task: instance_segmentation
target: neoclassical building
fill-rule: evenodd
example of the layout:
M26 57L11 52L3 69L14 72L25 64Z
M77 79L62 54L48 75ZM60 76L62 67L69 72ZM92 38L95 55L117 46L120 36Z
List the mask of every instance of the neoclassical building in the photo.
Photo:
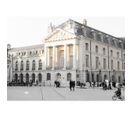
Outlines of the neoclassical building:
M17 48L11 48L8 44L8 70L7 68L8 74L7 79L9 80L7 81L18 80L28 81L33 80L35 83L37 79L40 83L44 82L47 84L53 84L55 80L59 79L63 84L67 84L70 79L76 81L85 82L101 82L107 79L110 81L113 81L121 83L125 81L125 39L116 37L95 29L87 26L87 22L85 19L82 24L73 20L69 19L69 20L56 27L51 24L48 28L48 36L43 40L42 44L38 45L28 46Z

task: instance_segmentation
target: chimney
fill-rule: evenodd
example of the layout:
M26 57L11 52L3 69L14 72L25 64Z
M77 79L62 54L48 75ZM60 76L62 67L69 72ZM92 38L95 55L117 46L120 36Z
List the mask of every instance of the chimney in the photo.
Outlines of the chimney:
M85 18L83 21L83 24L87 26L87 20Z

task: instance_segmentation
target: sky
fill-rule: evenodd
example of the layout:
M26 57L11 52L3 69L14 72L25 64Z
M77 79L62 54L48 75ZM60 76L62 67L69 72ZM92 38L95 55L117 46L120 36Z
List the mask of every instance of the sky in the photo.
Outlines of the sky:
M114 36L117 37L125 37L125 23L124 25L125 19L122 17L8 17L7 24L7 44L11 44L12 47L20 47L32 45L40 44L44 43L41 41L47 36L48 32L48 30L47 29L50 23L55 24L53 25L57 26L66 21L69 19L72 19L78 22L83 23L83 19L86 19L87 21L87 25L91 27L99 30Z

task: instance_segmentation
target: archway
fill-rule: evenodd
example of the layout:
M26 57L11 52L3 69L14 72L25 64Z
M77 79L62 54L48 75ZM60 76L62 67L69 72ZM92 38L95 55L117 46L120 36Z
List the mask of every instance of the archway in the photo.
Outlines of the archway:
M107 75L104 75L104 80L108 79L107 78Z
M30 74L26 73L26 83L29 83L29 75Z
M38 80L40 84L42 81L42 74L40 72L38 75Z
M122 77L118 76L118 83L121 83L121 78Z
M35 74L33 72L32 77L33 84L35 81Z
M86 82L90 82L90 79L88 71L86 73Z
M61 79L61 74L59 73L57 73L57 80Z
M51 80L51 74L49 73L47 73L47 80Z
M70 81L71 79L71 75L72 77L71 73L67 73L67 81Z
M94 82L94 74L92 72L92 82Z
M99 74L97 74L96 78L96 82L100 82Z
M20 83L23 83L23 74L21 72L20 77Z
M18 74L15 74L15 82L19 81L18 80Z

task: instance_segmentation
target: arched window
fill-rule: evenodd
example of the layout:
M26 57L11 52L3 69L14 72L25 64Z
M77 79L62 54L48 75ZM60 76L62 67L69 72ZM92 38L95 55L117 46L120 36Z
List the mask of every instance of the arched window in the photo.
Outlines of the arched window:
M33 60L32 63L32 70L35 70L35 60Z
M34 84L35 80L35 74L33 72L32 77L32 81Z
M26 63L26 70L29 70L29 60L27 60Z
M20 83L23 83L23 74L21 72L20 77Z
M40 72L38 75L38 80L40 84L42 81L42 74Z
M30 74L26 73L26 81L28 84L29 80L29 75Z
M113 56L113 50L110 50L110 51L111 54L109 55Z
M15 69L17 72L18 68L18 61L16 61L15 65Z
M23 61L21 61L21 65L20 70L23 70Z
M117 65L117 70L120 70L120 62L118 60Z
M15 74L15 82L19 81L18 80L18 74Z
M47 73L47 80L51 80L51 74L49 73Z
M71 73L68 73L67 76L67 81L70 81L71 79Z
M39 66L38 70L42 70L42 62L40 58L39 62Z
M96 44L95 51L97 54L98 52L98 46Z

